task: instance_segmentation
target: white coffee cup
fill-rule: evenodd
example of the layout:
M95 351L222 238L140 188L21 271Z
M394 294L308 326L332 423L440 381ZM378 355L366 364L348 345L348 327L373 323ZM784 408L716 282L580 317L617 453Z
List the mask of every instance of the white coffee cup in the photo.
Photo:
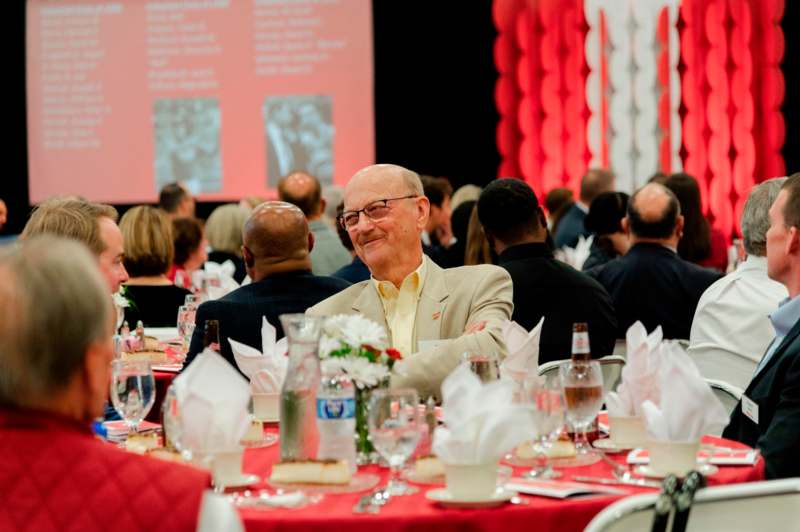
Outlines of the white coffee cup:
M494 494L497 488L498 463L489 463L487 464L444 464L447 491L456 499L466 501L473 500L484 500Z
M642 444L648 439L644 422L641 416L614 416L608 415L609 429L609 437L615 444L634 447Z
M700 448L700 442L688 442L653 440L648 440L646 444L649 453L650 461L650 468L657 474L663 475L672 474L679 476L683 476L697 467L697 454Z
M212 475L215 485L224 485L229 482L239 479L242 475L242 469L243 449L228 451L221 451L213 453L212 460Z
M273 422L279 420L279 393L252 393L253 405L253 414L256 419L265 422Z

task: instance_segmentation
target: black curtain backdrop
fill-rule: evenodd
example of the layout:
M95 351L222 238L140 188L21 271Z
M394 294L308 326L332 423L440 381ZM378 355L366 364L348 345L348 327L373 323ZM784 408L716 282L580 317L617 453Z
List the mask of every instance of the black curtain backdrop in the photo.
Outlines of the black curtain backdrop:
M800 2L796 0L787 0L785 4L784 16L782 20L782 26L785 42L785 51L782 66L786 88L782 110L785 118L786 128L786 137L782 152L785 160L787 176L800 172L800 40L795 32L800 31Z

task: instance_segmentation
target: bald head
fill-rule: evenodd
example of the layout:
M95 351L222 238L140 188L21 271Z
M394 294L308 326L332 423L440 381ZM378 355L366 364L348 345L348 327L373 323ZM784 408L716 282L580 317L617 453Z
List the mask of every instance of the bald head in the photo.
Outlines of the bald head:
M281 201L287 202L297 206L308 219L312 220L318 218L324 210L324 201L321 194L321 187L319 181L314 177L309 174L302 172L294 172L282 178L278 184L278 194Z
M423 184L418 174L399 165L387 164L376 164L361 169L354 175L345 187L345 210L349 210L347 199L348 194L352 196L352 192L366 186L371 187L377 186L382 187L386 192L386 197L393 197L399 195L424 195Z
M649 239L668 239L673 237L682 222L679 203L673 192L659 183L649 183L635 192L628 205L627 221L631 232L635 237Z
M305 269L306 262L310 266L309 251L314 242L310 239L308 224L302 211L296 206L286 202L276 201L269 201L263 203L253 211L243 228L244 257L248 272L253 280L259 280L269 274L278 265L295 265L297 269ZM252 268L256 274L251 273Z

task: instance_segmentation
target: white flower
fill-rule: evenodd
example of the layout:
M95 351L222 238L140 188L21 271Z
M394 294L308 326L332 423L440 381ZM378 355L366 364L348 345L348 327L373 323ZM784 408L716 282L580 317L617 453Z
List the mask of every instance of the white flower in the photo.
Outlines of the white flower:
M339 314L327 319L323 327L323 337L336 339L356 349L364 345L368 345L380 351L385 350L388 346L387 336L384 328L373 321L360 315L345 315Z
M365 357L351 356L339 357L328 358L322 361L322 366L323 372L343 373L349 376L359 388L372 387L378 385L380 382L389 377L390 373L389 369L382 364L372 363Z
M323 335L320 340L319 351L319 355L322 360L329 357L331 352L338 350L342 348L342 342L338 338L325 335Z
M115 305L119 308L126 308L130 306L130 304L128 300L123 293L123 289L121 287L118 291L112 294L112 298Z

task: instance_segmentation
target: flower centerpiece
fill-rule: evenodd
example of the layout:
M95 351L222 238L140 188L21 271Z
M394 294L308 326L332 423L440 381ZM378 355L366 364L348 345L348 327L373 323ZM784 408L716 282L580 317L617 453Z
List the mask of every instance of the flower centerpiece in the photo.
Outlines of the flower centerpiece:
M374 449L369 439L367 416L367 403L369 392L379 387L388 386L392 368L396 362L402 358L400 352L388 346L386 331L378 324L360 315L336 315L327 319L323 327L319 350L321 367L324 372L341 373L347 375L355 384L356 408L356 446L360 462L367 461L374 453Z

